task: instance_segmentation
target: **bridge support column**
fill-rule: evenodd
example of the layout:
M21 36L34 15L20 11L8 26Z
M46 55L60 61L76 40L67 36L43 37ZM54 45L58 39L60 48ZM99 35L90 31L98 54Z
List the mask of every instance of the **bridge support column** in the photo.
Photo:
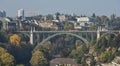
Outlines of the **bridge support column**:
M30 44L34 45L33 44L33 31L31 27L30 36Z
M102 28L98 27L97 34L97 41L100 37L100 29Z

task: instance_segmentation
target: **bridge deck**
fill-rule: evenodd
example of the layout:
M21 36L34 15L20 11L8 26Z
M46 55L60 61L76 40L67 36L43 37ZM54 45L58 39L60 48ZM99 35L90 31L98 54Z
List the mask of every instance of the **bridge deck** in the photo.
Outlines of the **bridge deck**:
M90 33L96 33L97 31L32 31L35 33L87 33L85 32ZM111 30L109 31L98 31L100 32L120 32L120 30ZM17 31L15 32L20 32L29 33L31 31Z

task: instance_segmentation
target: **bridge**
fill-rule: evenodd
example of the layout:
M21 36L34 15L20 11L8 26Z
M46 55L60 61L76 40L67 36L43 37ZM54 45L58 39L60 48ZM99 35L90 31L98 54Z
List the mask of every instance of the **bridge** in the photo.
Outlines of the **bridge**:
M86 31L36 31L34 28L34 31L31 27L31 31L18 31L16 32L23 33L28 33L30 38L30 44L34 44L34 34L39 33L44 33L51 34L51 33L53 34L49 36L41 41L37 46L44 44L45 42L58 35L63 35L64 34L74 36L80 39L86 44L90 43L89 42L89 40L94 40L94 39L98 40L102 35L106 33L111 34L115 34L116 36L116 33L120 33L120 30L112 30L102 31L99 27L97 31L88 31L90 30ZM91 35L91 38L88 39L88 37L90 37ZM97 35L95 37L92 35ZM80 34L82 35L77 35ZM89 34L90 36L87 35ZM84 35L86 36L83 36Z

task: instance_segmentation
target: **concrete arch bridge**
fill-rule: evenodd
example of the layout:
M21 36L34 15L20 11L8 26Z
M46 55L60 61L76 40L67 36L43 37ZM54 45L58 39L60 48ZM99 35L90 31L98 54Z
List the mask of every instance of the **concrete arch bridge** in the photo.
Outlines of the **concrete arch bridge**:
M34 35L37 34L44 34L42 35L47 34L51 34L49 35L45 38L44 37L40 39L42 39L42 41L37 41L39 42L36 47L37 47L43 44L47 41L56 36L61 35L70 35L78 38L82 40L85 44L90 44L88 43L92 40L97 40L102 36L104 36L104 34L112 34L116 35L120 33L120 30L116 30L104 31L99 30L95 31L36 31L31 29L31 31L16 31L19 33L29 34L30 44L34 44L34 40L36 40L36 38L34 38Z

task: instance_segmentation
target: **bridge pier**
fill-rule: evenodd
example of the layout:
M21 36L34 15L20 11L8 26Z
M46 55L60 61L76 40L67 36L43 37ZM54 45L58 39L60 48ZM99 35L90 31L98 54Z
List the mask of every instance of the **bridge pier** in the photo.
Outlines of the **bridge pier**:
M33 44L33 31L31 27L30 36L30 44L34 45Z
M98 27L97 34L97 41L100 37L100 33L101 27Z

